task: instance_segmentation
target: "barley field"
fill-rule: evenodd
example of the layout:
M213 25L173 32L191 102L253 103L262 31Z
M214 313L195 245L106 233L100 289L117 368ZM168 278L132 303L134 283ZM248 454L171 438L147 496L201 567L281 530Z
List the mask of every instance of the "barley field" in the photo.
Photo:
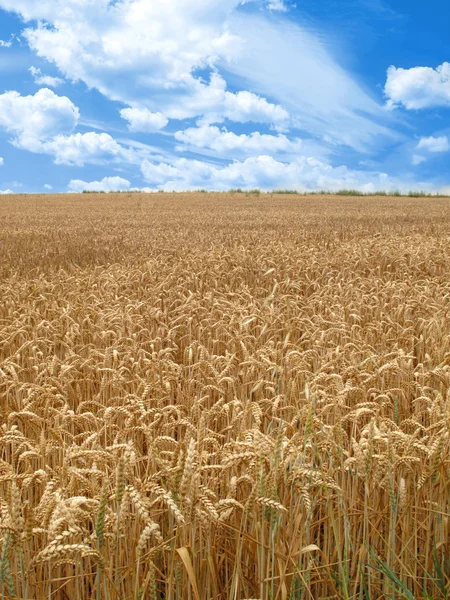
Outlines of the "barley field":
M36 600L187 600L436 599L450 596L450 199L438 198L340 197L234 194L118 194L2 197L0 203L0 598Z

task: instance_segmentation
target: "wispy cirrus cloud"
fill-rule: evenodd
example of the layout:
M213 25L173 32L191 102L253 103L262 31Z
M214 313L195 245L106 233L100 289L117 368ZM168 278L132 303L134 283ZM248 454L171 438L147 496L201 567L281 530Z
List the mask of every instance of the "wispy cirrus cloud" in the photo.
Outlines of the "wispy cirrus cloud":
M278 20L268 20L258 14L244 15L237 13L231 17L232 29L238 35L242 35L246 42L239 59L227 67L242 84L249 87L256 93L267 94L289 112L296 128L315 136L326 144L344 144L364 153L384 143L400 139L391 116L386 111L359 83L356 77L342 68L332 55L320 36L307 29L282 18ZM295 55L295 66L291 60Z

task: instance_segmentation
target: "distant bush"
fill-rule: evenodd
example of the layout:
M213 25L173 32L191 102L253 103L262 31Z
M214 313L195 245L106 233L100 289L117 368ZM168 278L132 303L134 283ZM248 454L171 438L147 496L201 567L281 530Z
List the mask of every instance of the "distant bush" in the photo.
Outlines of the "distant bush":
M300 192L296 190L292 189L276 189L278 190L274 190L270 193L275 194L285 195L288 194L298 195L300 194L304 195L304 192Z
M342 189L335 192L334 191L334 195L351 196L362 196L365 194L364 193L358 190L354 189Z

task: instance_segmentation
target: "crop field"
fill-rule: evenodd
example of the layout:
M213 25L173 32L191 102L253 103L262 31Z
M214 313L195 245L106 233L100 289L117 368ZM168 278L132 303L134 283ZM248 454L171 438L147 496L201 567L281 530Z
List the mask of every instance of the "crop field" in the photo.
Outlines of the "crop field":
M120 194L3 196L0 207L0 597L31 600L313 600L442 599L450 597L450 199L230 194Z

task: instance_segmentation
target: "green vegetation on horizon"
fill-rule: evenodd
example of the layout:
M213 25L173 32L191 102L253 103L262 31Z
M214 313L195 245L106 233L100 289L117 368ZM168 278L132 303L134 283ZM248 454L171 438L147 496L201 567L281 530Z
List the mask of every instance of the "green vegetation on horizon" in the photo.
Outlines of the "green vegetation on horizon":
M419 190L412 190L403 193L397 190L391 191L380 190L373 192L364 192L354 189L343 189L336 191L328 191L324 190L314 191L301 191L293 189L277 189L270 191L261 190L257 188L253 189L233 188L227 191L221 191L202 189L181 192L174 190L168 192L165 190L158 190L153 193L222 193L256 195L262 194L275 195L296 195L300 196L319 195L324 196L328 195L333 196L361 196L376 197L380 196L393 197L412 197L416 198L427 197L445 198L450 197L450 194L432 193ZM119 193L135 193L151 193L134 189L132 190L113 190L109 191L87 190L83 190L82 194Z

